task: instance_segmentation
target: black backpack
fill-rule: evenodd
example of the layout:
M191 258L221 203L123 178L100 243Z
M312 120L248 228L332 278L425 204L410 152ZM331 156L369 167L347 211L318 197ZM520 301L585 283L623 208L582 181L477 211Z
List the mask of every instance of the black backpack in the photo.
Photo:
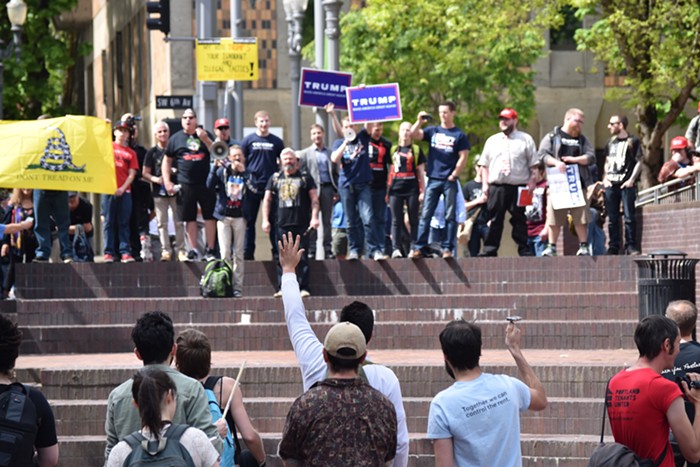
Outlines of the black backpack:
M225 260L211 260L206 264L203 275L200 280L200 292L203 297L233 297L233 270L230 264Z
M94 252L90 241L87 237L83 225L79 224L75 226L75 232L72 244L72 250L73 260L76 262L94 262Z
M33 466L34 445L39 425L39 420L36 407L29 397L27 388L20 383L11 383L0 395L0 467L16 467Z
M189 427L181 424L171 424L159 441L153 440L149 441L139 432L134 432L123 439L133 450L125 460L123 466L126 467L196 467L189 452L184 448L180 442L180 438Z

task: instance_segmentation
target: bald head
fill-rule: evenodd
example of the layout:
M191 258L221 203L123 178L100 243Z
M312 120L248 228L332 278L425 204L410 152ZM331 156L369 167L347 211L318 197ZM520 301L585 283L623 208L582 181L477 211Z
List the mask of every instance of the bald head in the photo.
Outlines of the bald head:
M680 330L681 336L684 339L691 336L693 331L696 327L697 317L697 308L695 304L686 300L678 300L670 302L666 310L666 316L675 322L676 322Z

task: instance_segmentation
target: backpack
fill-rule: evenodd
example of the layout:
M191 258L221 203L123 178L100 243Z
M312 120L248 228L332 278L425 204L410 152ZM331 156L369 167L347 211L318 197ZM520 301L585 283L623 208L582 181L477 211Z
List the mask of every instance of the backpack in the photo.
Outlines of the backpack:
M180 444L180 439L185 431L189 428L187 425L177 424L171 424L159 441L153 440L149 441L138 431L131 434L123 439L133 450L125 460L123 466L126 467L196 467L189 452Z
M75 233L73 238L72 247L73 260L76 262L94 262L94 254L92 246L86 235L84 228L81 224L75 225Z
M228 421L229 416L231 412L227 413L227 424L229 427L224 442L224 446L220 462L221 467L232 467L237 464L236 459L240 450L235 447L231 427L232 423ZM210 376L203 384L209 403L209 408L212 415L212 421L216 421L222 418L223 412L216 395L213 390L218 381L221 380L221 376ZM220 394L223 389L222 384ZM233 428L235 431L235 424Z
M0 395L0 467L16 467L33 466L34 445L39 425L39 419L35 405L29 397L27 388L20 383L11 383Z
M204 297L233 297L233 270L230 264L225 260L212 260L206 264L203 274L200 281L200 294Z

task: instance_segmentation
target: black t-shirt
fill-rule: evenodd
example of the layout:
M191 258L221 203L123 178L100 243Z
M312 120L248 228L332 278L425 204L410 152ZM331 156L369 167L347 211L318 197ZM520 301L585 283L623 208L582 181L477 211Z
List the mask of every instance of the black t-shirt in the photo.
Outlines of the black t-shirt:
M287 175L282 172L275 173L269 180L265 191L271 191L277 201L277 225L280 227L305 227L310 223L311 215L311 201L309 197L309 191L316 188L314 181L306 172L297 171L293 174Z
M157 177L162 177L162 161L165 154L165 149L156 145L147 151L144 162L144 167L149 167L151 171L152 176ZM151 189L153 196L168 196L163 186L157 183L151 182ZM177 184L177 177L176 172L171 172L170 180L173 184Z
M195 135L188 135L181 130L174 134L169 140L165 151L165 155L175 159L173 166L177 167L178 175L178 182L186 184L205 184L210 168L210 154L204 143Z
M683 376L687 373L696 373L700 372L700 343L694 341L686 342L680 344L680 350L675 360L673 369L663 371L662 375L668 379L675 382L677 377ZM695 414L694 406L686 400L685 405L686 411L692 425Z
M483 195L482 182L478 182L473 179L464 184L463 189L463 194L466 202L472 201ZM486 203L470 208L467 212L467 219L471 218L477 210L481 210L479 214L475 219L476 222L484 224L488 222L488 213L486 207Z
M386 188L387 184L388 169L391 163L391 143L385 138L382 137L378 140L370 139L367 148L368 156L373 179L371 184L371 188L378 189Z
M560 159L567 156L574 157L579 157L582 153L582 140L578 137L574 137L565 132L560 128L558 129L561 140L561 143L558 155Z
M57 444L57 439L54 416L51 407L43 394L38 390L32 387L25 386L28 390L29 399L34 403L39 420L39 425L37 434L35 440L35 448L45 448ZM0 392L6 391L8 385L4 384L0 384Z
M607 179L614 185L620 185L625 182L631 177L637 162L641 157L641 145L639 139L632 135L629 135L625 138L614 137L607 143L605 154L605 167Z
M70 211L70 225L85 224L92 222L93 208L92 204L83 197L79 197L79 201L78 205L75 210ZM86 232L86 237L93 237L94 229L89 232Z
M422 150L417 146L400 146L393 155L391 160L393 176L391 186L389 192L390 195L407 195L418 194L419 187L418 180L417 167L426 162L426 158ZM417 148L418 151L417 158L413 148Z

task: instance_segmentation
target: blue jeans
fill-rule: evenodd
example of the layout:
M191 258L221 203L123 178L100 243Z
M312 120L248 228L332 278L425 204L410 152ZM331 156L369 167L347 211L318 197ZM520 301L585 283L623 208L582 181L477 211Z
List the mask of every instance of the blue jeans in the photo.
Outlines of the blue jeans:
M547 242L542 240L541 236L538 235L533 237L528 237L527 243L530 250L533 256L541 257L543 252L547 246Z
M605 189L605 204L608 216L609 245L609 249L616 252L621 250L620 204L622 204L624 219L625 249L636 248L636 220L635 211L636 189L635 187L623 189L619 186L614 185Z
M441 195L445 196L445 216L446 234L441 243L442 251L455 251L457 227L456 220L456 209L457 181L452 181L429 178L424 194L423 207L418 228L418 235L414 249L421 250L427 246L430 229L430 223Z
M372 229L372 193L369 183L362 183L339 188L339 192L345 213L347 222L348 246L348 252L355 252L360 255L363 246L362 237L364 232L364 238L367 244L367 252L370 253L380 248L374 243L374 235Z
M385 249L386 230L385 226L386 222L386 212L387 208L386 197L387 192L386 187L382 188L371 188L372 198L372 216L373 244L377 247L373 250L368 250L368 254L374 253L375 249L383 253Z
M115 222L117 226L118 238L118 250L119 254L130 254L130 244L129 239L130 233L129 224L132 206L131 193L124 193L122 196L108 195L103 196L102 203L102 212L104 216L104 253L114 255L116 251L114 228Z
M69 238L70 216L68 202L68 192L64 191L42 190L33 190L34 213L35 217L34 231L38 244L36 251L36 256L48 259L51 254L51 247L52 243L51 232L51 216L56 223L58 230L58 235L60 246L60 254L61 258L72 258L72 246Z
M605 235L603 230L599 225L600 215L597 210L593 208L590 208L590 220L587 226L588 230L587 237L588 243L590 246L592 256L599 256L605 254Z

